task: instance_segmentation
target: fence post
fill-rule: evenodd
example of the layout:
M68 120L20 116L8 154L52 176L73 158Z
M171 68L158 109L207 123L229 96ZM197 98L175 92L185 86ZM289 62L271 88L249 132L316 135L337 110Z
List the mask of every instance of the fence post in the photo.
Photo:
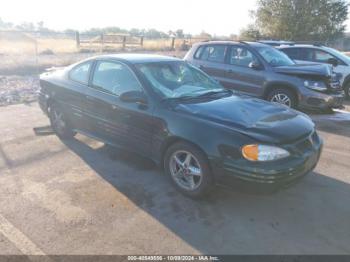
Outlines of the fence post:
M171 46L171 50L174 50L175 48L175 37L172 37Z
M140 46L143 47L144 36L141 36L140 41Z
M100 38L101 43L100 50L101 54L103 52L104 44L104 35L105 34L101 33Z
M76 47L79 48L80 48L80 36L78 31L76 31L75 35L76 43Z
M126 45L126 36L124 36L123 39L122 45L123 51L125 49Z

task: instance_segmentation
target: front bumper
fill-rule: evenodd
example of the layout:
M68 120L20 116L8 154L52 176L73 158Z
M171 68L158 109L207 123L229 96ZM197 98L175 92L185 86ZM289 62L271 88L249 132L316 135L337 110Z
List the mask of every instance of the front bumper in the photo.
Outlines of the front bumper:
M332 93L323 93L315 91L310 91L304 94L301 94L299 98L299 103L300 107L307 109L323 109L340 108L343 106L344 96L344 92L340 91Z
M234 161L227 160L223 162L221 166L214 167L214 172L217 184L240 189L251 189L256 192L272 192L295 183L313 170L316 166L320 157L322 149L322 140L316 135L317 137L313 146L301 154L290 159L276 161L276 163L252 163L252 165L243 165ZM297 144L301 144L300 140Z

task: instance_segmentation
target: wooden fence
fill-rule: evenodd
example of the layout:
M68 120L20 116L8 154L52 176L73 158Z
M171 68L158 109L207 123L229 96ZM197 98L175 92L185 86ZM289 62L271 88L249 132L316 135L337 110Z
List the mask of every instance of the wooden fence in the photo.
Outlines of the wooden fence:
M75 35L76 47L79 48L90 47L93 45L99 45L101 49L108 45L119 45L122 49L126 49L128 47L132 47L147 48L147 43L145 46L145 42L151 42L158 43L163 42L162 48L173 50L175 50L176 46L189 47L195 42L211 40L207 38L178 38L174 36L166 38L146 38L143 36L133 36L126 34L101 34L97 36L91 36L83 34L76 32Z
M126 34L93 34L81 33L72 31L67 33L63 32L57 32L27 31L5 30L0 30L0 53L8 54L9 53L29 53L35 50L35 54L47 53L65 53L98 51L105 52L119 50L147 50L151 51L185 50L189 49L193 43L211 39L198 37L186 38L181 38L172 36L161 38L151 38L143 36L137 36Z

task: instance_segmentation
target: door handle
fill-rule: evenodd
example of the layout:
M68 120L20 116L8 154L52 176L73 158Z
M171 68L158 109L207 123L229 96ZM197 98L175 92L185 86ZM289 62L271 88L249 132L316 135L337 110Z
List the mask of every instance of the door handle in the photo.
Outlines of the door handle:
M229 73L233 73L233 70L230 69L226 71Z
M111 106L113 110L117 110L118 108L119 107L115 105L111 105Z

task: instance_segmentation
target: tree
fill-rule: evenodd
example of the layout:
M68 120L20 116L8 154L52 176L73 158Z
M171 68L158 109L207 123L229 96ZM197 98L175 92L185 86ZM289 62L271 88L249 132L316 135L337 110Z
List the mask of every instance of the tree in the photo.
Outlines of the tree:
M33 23L31 22L24 22L18 25L16 25L16 27L18 30L29 31L34 31L35 29L35 27Z
M198 36L199 38L210 39L213 37L208 33L207 33L204 31L202 31Z
M175 32L177 37L180 38L184 38L184 33L182 29L177 29Z
M257 5L257 10L253 14L255 21L254 25L258 33L273 39L296 40L329 41L342 36L345 30L344 22L347 20L348 10L348 3L344 0L258 0Z
M255 25L251 24L252 25L248 25L248 27L242 30L241 30L239 38L241 39L239 40L258 40L262 38L261 34L259 30L260 29L257 29Z
M3 21L0 17L0 29L11 29L13 26L13 24L8 22Z

